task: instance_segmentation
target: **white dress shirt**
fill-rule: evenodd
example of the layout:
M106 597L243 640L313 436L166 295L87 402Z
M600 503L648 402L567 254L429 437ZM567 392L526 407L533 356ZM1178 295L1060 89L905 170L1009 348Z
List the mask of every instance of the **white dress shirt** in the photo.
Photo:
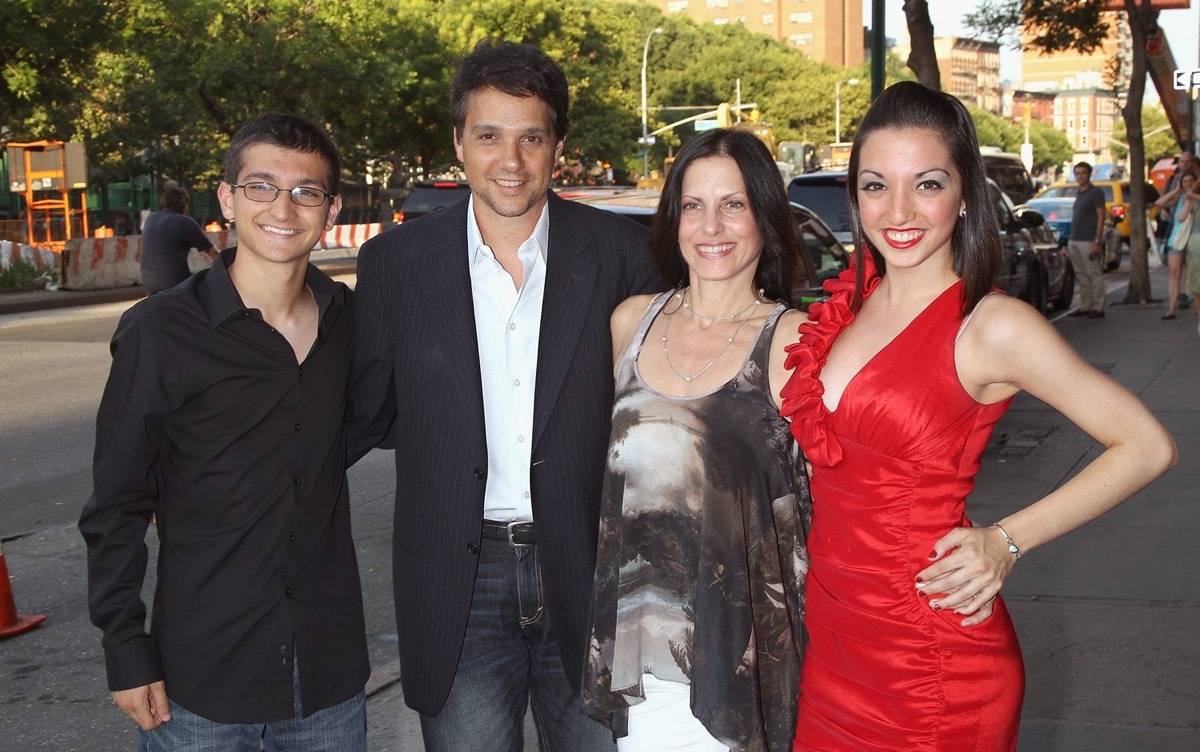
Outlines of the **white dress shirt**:
M512 277L497 260L491 248L485 244L475 218L473 195L468 206L467 244L482 383L488 464L483 518L500 522L529 521L533 519L530 491L530 472L534 398L541 316L546 275L546 252L548 241L548 205L544 207L532 234L517 250L524 271L522 287L518 290Z

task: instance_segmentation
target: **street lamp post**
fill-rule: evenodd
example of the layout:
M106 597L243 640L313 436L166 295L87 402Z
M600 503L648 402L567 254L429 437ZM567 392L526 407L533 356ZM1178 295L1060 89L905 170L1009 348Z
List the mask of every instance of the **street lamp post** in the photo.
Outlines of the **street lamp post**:
M859 79L855 78L839 80L835 86L835 143L841 143L841 105L840 90L843 83L853 85L859 84Z
M639 141L643 151L643 177L648 177L648 149L654 142L654 138L648 135L647 96L647 65L649 44L654 35L663 33L663 28L657 27L650 31L646 38L643 51L641 71L641 107L642 135Z

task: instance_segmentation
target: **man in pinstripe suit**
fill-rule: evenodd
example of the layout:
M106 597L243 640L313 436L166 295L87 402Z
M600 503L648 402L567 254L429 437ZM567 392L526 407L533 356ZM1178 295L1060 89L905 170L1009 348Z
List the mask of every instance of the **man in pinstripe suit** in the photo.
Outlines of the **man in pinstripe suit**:
M547 190L568 126L568 86L561 68L532 45L484 41L462 60L452 85L451 111L458 154L473 192L458 204L388 231L363 246L358 258L356 350L350 412L351 460L386 438L395 446L397 483L394 536L394 588L405 699L420 714L426 749L432 752L521 750L523 716L531 702L542 750L581 752L614 748L610 733L580 713L579 695L613 387L608 316L621 299L658 288L639 225L624 218L561 199Z

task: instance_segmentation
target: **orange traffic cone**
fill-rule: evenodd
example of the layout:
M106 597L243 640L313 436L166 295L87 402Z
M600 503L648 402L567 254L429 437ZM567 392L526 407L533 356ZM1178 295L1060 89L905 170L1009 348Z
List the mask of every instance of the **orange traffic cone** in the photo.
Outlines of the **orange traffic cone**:
M46 615L22 615L17 613L3 552L2 544L0 544L0 638L5 638L25 632L43 623L46 619Z

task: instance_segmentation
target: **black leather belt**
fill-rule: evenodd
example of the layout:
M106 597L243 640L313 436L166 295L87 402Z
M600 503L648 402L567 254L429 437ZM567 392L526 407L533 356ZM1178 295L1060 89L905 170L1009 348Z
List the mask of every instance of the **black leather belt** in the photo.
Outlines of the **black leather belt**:
M503 523L484 520L482 527L482 536L489 539L506 541L513 545L532 545L536 543L536 535L533 522L524 522L518 521L507 523Z

